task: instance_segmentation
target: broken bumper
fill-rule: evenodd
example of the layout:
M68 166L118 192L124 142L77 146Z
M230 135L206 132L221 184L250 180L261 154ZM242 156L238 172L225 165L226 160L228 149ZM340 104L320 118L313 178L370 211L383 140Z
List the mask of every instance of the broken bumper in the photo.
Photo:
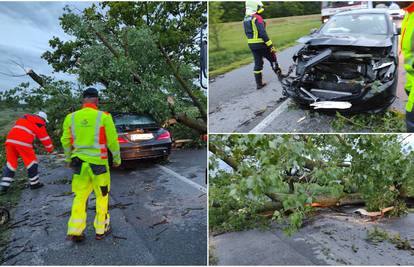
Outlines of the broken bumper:
M289 75L281 81L285 95L293 99L302 106L313 109L332 111L338 111L342 113L381 112L390 106L396 98L396 90L398 79L397 65L399 61L389 56L387 59L380 58L373 60L374 56L366 53L353 51L342 51L327 49L315 52L314 50L312 55L306 54L306 46L294 58L295 63L292 68L291 72L295 71L295 75Z

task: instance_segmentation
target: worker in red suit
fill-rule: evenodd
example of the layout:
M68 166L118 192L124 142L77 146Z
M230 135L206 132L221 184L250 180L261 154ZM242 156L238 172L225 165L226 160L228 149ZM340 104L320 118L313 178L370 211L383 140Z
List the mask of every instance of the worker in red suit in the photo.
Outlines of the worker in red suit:
M38 168L38 161L33 147L33 143L36 137L41 141L47 152L52 153L54 148L51 139L46 131L47 114L41 111L36 114L26 114L21 118L18 119L13 127L8 133L5 144L6 157L7 163L3 170L3 176L0 185L0 193L5 193L9 188L13 180L18 164L18 157L22 158L24 164L27 170L31 190L32 189L36 189L41 187L44 185L39 181Z

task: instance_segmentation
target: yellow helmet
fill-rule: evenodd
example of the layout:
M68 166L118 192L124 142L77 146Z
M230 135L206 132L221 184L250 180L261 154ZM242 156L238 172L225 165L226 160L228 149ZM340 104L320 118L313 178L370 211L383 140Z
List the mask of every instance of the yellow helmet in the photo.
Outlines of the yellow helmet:
M262 2L258 0L247 0L245 4L246 4L246 15L251 15L255 13L261 14L264 10L264 6Z

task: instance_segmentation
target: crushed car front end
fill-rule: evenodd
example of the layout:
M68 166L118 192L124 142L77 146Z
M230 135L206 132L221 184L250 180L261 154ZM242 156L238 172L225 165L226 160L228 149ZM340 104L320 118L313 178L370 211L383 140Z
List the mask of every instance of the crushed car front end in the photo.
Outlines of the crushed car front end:
M338 111L345 113L374 112L379 112L384 110L392 104L396 97L396 90L398 79L398 65L397 40L391 36L380 36L346 35L336 36L316 35L300 39L305 44L293 57L294 63L291 67L289 75L282 80L284 93L303 106L315 109Z

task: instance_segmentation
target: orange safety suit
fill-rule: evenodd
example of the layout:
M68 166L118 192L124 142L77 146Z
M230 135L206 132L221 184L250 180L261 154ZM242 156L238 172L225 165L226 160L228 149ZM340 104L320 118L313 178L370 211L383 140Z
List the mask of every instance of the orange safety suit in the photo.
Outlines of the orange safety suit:
M33 147L33 143L36 137L41 141L47 152L51 153L54 148L46 129L46 123L44 119L39 116L30 114L25 114L23 117L18 119L13 127L8 133L5 144L6 158L7 162L3 170L3 177L0 183L1 186L5 187L9 187L13 181L14 176L18 165L18 158L21 157L28 172L28 177L30 181L30 185L34 186L39 183L38 166L38 161Z

